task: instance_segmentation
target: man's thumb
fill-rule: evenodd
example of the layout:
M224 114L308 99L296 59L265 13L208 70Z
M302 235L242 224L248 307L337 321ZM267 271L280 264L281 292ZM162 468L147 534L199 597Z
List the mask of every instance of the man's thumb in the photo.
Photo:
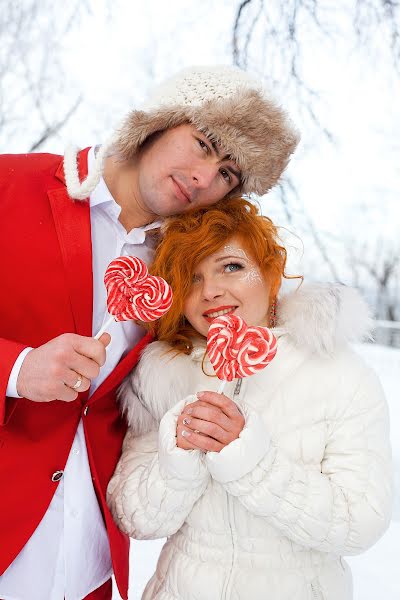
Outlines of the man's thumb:
M105 332L100 336L99 341L104 345L102 346L107 347L111 341L111 337L109 333Z

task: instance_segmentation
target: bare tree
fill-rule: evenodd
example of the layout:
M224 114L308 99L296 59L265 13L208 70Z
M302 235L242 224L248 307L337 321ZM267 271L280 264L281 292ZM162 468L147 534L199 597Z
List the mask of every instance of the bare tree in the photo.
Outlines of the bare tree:
M24 140L24 147L20 150L31 151L39 150L42 144L62 127L77 109L81 101L79 93L71 93L66 80L61 58L63 40L66 33L78 26L82 17L90 11L86 0L78 0L61 4L46 0L3 0L0 16L0 148L4 150L9 148L14 140Z
M307 74L304 66L311 41L318 42L328 41L334 46L353 35L353 43L367 48L371 55L378 54L386 47L390 52L394 69L399 73L400 65L400 2L396 0L289 0L282 1L256 0L241 0L237 9L233 29L233 58L235 64L245 69L250 68L266 79L272 86L295 95L298 104L304 113L330 140L334 139L332 132L320 118L318 111L321 96L317 87Z
M354 239L346 242L347 263L352 273L354 285L361 287L368 292L370 302L374 309L374 316L380 321L400 321L399 295L400 291L400 243L391 242L383 238L379 238L356 243ZM379 340L391 345L400 345L399 331L389 329L380 333Z
M336 142L334 134L322 117L324 97L318 86L318 81L312 78L312 72L306 65L314 61L315 48L329 46L331 51L348 45L366 50L370 57L389 56L395 72L398 76L400 67L400 1L396 0L241 0L238 4L234 21L232 41L234 63L242 68L256 72L267 84L270 89L279 90L279 97L295 97L300 119L304 128L311 129L332 143ZM341 271L330 257L329 240L317 230L297 191L296 182L287 175L279 189L281 203L288 223L307 231L334 280L344 280Z

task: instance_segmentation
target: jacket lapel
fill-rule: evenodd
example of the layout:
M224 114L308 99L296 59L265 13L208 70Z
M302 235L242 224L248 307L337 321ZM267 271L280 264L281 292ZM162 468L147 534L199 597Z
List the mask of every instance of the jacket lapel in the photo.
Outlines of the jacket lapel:
M89 201L75 201L69 197L65 184L63 165L63 160L60 164L55 176L64 183L63 187L48 191L48 194L63 260L66 278L69 292L71 307L75 325L75 332L81 335L92 336L92 307L93 303L91 229L90 220L90 210ZM81 179L87 176L87 156L89 148L79 152L78 159L79 173Z
M90 210L89 201L74 201L68 195L64 180L63 160L60 164L55 176L64 183L63 187L48 192L51 207L63 260L69 292L71 307L75 324L75 333L86 336L92 336L93 279ZM90 398L90 403L117 387L136 364L141 352L152 339L151 335L147 334L118 364ZM89 147L78 154L78 164L80 179L86 178L87 173L87 156ZM82 402L87 400L87 393L81 395Z
M117 365L109 375L95 391L89 400L90 405L98 398L105 395L118 386L130 371L134 368L140 357L141 353L148 344L154 340L151 334L146 334L136 345Z

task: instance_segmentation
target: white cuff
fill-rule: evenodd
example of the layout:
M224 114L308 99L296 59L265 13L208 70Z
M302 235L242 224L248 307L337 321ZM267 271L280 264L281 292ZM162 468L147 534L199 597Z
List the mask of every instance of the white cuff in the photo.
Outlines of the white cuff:
M206 464L210 473L213 478L222 484L228 483L232 481L236 481L253 470L269 450L270 444L270 437L263 421L259 415L254 411L242 406L241 408L246 420L246 424L238 438L223 448L219 453L215 452L208 452L206 455Z
M176 430L178 417L187 403L196 400L196 396L190 396L186 399L181 401L168 411L163 417L160 423L159 432L159 460L160 468L166 472L168 476L189 481L201 481L208 477L208 472L204 462L204 453L199 450L187 450L180 448L176 445Z
M23 350L19 355L15 362L9 377L8 384L6 391L6 396L10 398L21 398L17 391L17 381L20 370L23 362L26 356L33 348L29 347Z

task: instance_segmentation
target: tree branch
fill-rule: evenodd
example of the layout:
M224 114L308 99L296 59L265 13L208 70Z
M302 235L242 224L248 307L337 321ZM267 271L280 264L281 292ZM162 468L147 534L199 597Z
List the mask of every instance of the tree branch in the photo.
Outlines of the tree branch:
M38 150L43 144L47 140L51 137L58 133L59 130L65 125L72 115L78 108L82 101L82 97L81 96L77 98L74 104L62 119L58 122L54 124L47 126L39 138L31 146L27 152L34 152Z

